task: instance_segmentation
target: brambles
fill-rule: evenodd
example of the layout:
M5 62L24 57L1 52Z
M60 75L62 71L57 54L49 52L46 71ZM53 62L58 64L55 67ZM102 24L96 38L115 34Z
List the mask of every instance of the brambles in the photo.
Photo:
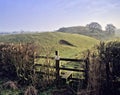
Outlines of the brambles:
M118 89L115 85L117 85L114 83L119 83L118 80L120 76L120 70L119 72L120 64L120 60L119 62L120 56L120 42L118 41L111 41L109 42L105 42L107 43L102 42L96 47L96 51L95 52L91 52L89 56L89 77L87 90L88 90L92 93L93 91L93 94L91 95L115 95L113 94L117 95L119 94ZM89 95L88 93L87 95Z
M35 78L35 75L33 67L34 65L34 56L36 47L32 44L7 44L1 43L0 46L0 77L2 78L6 78L10 80L17 80L18 82L19 83L23 85L34 84L35 80L32 78Z

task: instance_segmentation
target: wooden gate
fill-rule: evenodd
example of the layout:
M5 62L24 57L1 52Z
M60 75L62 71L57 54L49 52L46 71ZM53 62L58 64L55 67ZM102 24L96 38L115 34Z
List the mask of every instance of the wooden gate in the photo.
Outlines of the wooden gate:
M54 59L55 61L55 66L50 66L48 67L47 65L43 65L45 66L43 67L54 68L56 72L55 75L56 86L58 86L60 84L60 80L61 78L65 79L69 79L68 78L72 80L79 80L76 78L72 78L71 75L73 72L83 72L84 74L84 79L87 85L88 81L88 74L89 66L88 68L89 62L88 58L84 59L76 59L64 58L60 58L58 52L59 51L55 51L55 57L50 57L48 58L50 59ZM60 67L61 62L60 64L61 61L65 61L68 62L66 61L70 62L68 61L73 62L84 62L85 67L84 70L72 68ZM60 70L65 70L68 72L62 76L60 74ZM33 58L37 59L40 58L44 58L45 59L49 57L44 56L36 56ZM43 66L40 64L36 64L33 66Z

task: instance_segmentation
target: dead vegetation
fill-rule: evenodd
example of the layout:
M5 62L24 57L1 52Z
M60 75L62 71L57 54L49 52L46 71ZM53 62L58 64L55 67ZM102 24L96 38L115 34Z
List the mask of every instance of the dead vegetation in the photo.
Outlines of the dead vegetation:
M39 95L37 94L38 92L35 87L31 86L27 86L29 87L25 90L24 95Z
M3 82L2 88L6 89L10 89L14 90L18 89L17 84L17 83L12 81L8 81L4 83Z
M89 59L89 70L88 75L89 75L87 88L84 90L83 91L84 94L82 94L82 91L80 95L119 95L120 93L118 90L120 86L120 85L116 87L115 88L116 83L115 85L116 81L119 85L119 81L117 80L120 75L118 68L120 67L120 60L119 62L120 56L120 42L118 41L110 41L112 42L108 42L106 43L102 42L97 46L96 47L95 52L89 52L89 56L87 56Z
M34 69L33 70L34 62L34 55L36 51L35 50L35 45L31 44L14 44L4 43L0 43L0 77L4 79L5 78L11 80L16 80L21 84L34 84L35 80L34 81L35 76Z

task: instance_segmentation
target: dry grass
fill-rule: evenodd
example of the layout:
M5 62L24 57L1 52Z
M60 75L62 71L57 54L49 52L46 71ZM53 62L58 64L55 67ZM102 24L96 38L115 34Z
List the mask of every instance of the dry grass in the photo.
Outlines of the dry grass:
M90 56L89 61L90 59L89 70L89 76L87 90L91 91L95 91L90 93L94 93L91 95L100 95L99 91L101 86L101 75L102 73L100 59L99 58L94 56L94 54Z
M37 94L38 92L35 87L31 86L28 86L28 87L24 93L24 95L39 95Z
M6 89L10 89L14 90L18 89L17 84L17 83L12 81L8 81L1 86Z

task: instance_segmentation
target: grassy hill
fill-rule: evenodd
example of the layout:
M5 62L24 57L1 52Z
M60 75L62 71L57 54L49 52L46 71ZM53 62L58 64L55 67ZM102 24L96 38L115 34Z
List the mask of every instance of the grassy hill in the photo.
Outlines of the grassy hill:
M64 27L57 30L57 32L71 33L79 34L87 36L92 37L99 40L105 40L111 38L111 34L110 36L106 31L95 29L93 30L95 31L91 31L88 27L82 26L75 26L71 27Z
M38 33L24 34L8 35L0 35L0 42L15 43L34 43L39 46L39 50L42 55L43 55L43 51L46 55L46 53L51 53L49 54L54 55L54 51L57 50L60 52L60 56L63 57L71 57L75 58L76 55L92 47L97 43L98 43L98 40L97 40L93 38L81 35L75 34L66 33L58 32L45 32L43 33Z

